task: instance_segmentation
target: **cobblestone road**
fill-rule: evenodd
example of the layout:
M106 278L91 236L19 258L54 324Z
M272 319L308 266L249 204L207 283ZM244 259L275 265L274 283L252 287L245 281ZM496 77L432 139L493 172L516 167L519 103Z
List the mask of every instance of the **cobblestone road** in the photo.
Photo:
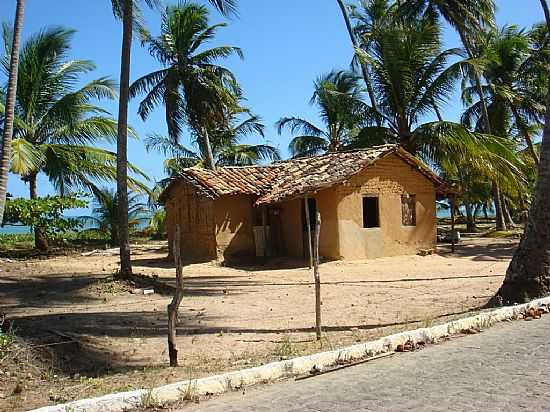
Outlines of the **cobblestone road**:
M499 325L479 334L455 339L440 345L430 346L421 351L403 354L297 382L293 381L246 390L246 394L234 393L183 408L183 412L246 411L475 411L550 411L550 314L541 319L529 322L521 321Z

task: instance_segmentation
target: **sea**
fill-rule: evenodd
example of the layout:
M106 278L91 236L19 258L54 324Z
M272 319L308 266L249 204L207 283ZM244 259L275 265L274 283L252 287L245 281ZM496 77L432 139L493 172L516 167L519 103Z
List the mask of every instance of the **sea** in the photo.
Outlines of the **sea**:
M32 233L32 229L30 226L18 225L5 225L4 227L0 226L0 235L5 234L27 234ZM140 222L137 229L142 229L146 228L149 224L151 217L149 216L144 216L139 218ZM85 224L83 229L89 229L96 227L92 224ZM70 217L74 218L74 216L70 216Z

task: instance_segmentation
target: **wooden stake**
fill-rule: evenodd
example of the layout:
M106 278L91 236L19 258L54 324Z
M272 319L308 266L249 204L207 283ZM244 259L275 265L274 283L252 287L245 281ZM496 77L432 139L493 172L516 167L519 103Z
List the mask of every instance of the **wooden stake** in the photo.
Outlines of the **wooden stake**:
M455 253L455 199L454 194L450 194L451 215L451 249L452 253Z
M310 211L309 210L309 205L308 196L304 196L304 201L305 214L306 224L307 235L308 247L308 258L309 268L311 269L313 266L312 239L311 236Z
M184 294L183 283L183 266L181 258L181 243L180 226L176 224L175 237L173 244L174 260L176 268L176 290L173 298L171 302L167 307L168 315L168 345L170 364L171 367L178 367L178 353L176 345L177 322L178 316L178 310Z
M316 336L317 340L321 340L321 298L319 266L319 241L320 237L321 217L320 212L317 212L316 216L315 237L314 260L314 268L315 290L315 301L316 323Z

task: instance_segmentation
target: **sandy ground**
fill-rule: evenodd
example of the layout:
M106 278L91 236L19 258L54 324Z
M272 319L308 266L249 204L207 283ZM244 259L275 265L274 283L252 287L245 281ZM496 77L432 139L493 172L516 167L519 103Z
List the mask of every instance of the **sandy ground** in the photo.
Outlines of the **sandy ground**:
M157 285L155 295L130 294L132 287L110 280L118 262L117 256L83 256L79 254L32 261L0 261L0 312L5 312L18 328L18 333L34 345L47 344L52 368L60 374L39 378L52 383L47 391L38 384L31 395L19 394L17 405L9 393L17 379L4 379L5 393L0 385L0 409L10 401L10 408L21 408L137 386L152 385L255 365L271 360L338 347L393 332L428 325L480 309L499 287L517 241L504 239L466 239L452 256L443 246L438 254L427 256L405 256L353 262L329 262L321 264L322 294L322 316L325 336L322 342L314 342L314 291L311 271L301 266L300 262L271 262L268 267L223 267L212 264L195 264L184 267L185 297L181 305L178 330L180 368L167 368L166 329L166 307L171 299L171 288ZM166 244L159 243L137 246L133 252L134 272L158 279L159 284L174 285L175 269L166 259ZM92 376L99 379L83 381L82 376Z

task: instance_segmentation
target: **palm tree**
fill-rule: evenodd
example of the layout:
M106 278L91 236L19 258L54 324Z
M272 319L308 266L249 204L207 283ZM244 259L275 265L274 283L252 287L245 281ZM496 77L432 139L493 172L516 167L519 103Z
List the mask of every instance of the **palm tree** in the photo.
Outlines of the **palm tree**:
M505 137L508 133L508 126L513 125L514 129L518 131L535 163L538 164L538 156L531 135L531 124L542 124L544 113L544 105L538 102L543 101L546 85L540 73L546 72L547 64L545 54L546 45L539 45L532 41L533 37L538 35L536 29L532 32L526 33L515 26L506 26L499 30L494 30L486 33L482 40L484 44L483 67L483 76L486 81L482 88L487 103L492 132ZM464 114L463 119L467 124L480 123L481 101L473 102L473 97L479 98L477 87L468 87L463 90L463 98L470 106Z
M257 164L261 161L269 161L280 160L281 156L277 148L267 144L254 145L241 143L242 140L252 134L256 134L264 137L264 125L259 117L253 114L247 109L236 110L232 107L226 115L227 119L225 124L208 131L212 144L212 152L217 166L241 166ZM166 173L170 176L176 175L182 168L196 166L205 167L207 159L206 149L198 141L192 142L198 148L198 152L181 145L168 136L153 134L148 136L145 143L147 151L156 150L169 157L164 161ZM243 121L242 117L243 114L247 116Z
M225 68L216 64L217 60L234 55L242 56L241 49L231 46L219 46L211 48L205 48L206 43L214 38L219 28L227 26L223 23L214 25L208 25L208 10L203 6L188 2L183 2L176 6L169 6L163 14L161 34L159 37L146 36L143 42L149 46L150 53L165 67L159 70L141 77L132 84L130 91L132 97L142 93L147 93L139 107L139 114L145 121L156 106L162 103L165 107L168 135L174 143L179 143L184 127L189 126L205 157L207 167L215 170L215 162L210 141L210 131L226 121L226 111L230 108L237 110L240 91L233 74Z
M354 50L361 47L361 45L358 38L357 39L356 30L352 24L348 7L343 0L336 0L341 10L352 45ZM378 113L378 109L376 99L374 92L368 64L364 61L359 63L361 70L367 89L371 105L374 111ZM367 8L367 1L365 0L361 3Z
M406 0L399 5L399 12L413 21L421 16L434 20L440 16L445 20L457 31L468 57L473 60L479 57L480 51L476 44L477 40L484 30L495 25L495 0ZM492 133L487 106L482 88L481 76L475 65L471 65L466 71L474 83L478 91L480 98L481 117L483 121L483 131L488 134ZM506 224L504 218L502 201L499 186L495 179L493 183L493 193L495 206L497 230L506 230Z
M2 145L0 149L0 223L3 219L7 190L8 175L10 166L11 155L10 150L13 131L16 91L17 87L18 67L20 41L24 15L25 4L25 0L17 0L14 28L11 45L7 50L10 50L10 55L9 66L7 67L8 73L8 88L6 97L5 112L5 119L3 123L3 132ZM3 31L6 35L6 30Z
M11 145L11 171L21 176L24 181L29 183L31 200L37 198L37 178L39 173L45 173L56 189L62 194L77 189L94 189L97 180L108 181L114 180L116 157L114 153L91 146L101 139L107 142L113 142L116 135L116 121L108 116L108 112L93 104L94 99L114 99L116 95L113 82L107 78L98 78L77 89L81 76L92 71L95 67L92 62L84 60L66 60L74 31L55 26L37 33L26 42L20 52L14 122L14 138ZM47 241L40 228L35 228L36 246L40 249L47 249ZM136 180L130 179L131 186L141 186ZM0 104L0 114L4 114L5 108ZM138 169L131 166L132 170L140 173Z
M131 267L129 237L127 228L128 224L127 176L127 135L128 125L127 120L129 96L132 36L134 30L143 34L140 18L141 14L139 6L139 0L111 0L112 7L114 15L123 21L123 31L121 61L120 88L117 145L117 193L119 197L119 209L121 226L120 239L121 275L131 275L132 269ZM210 0L208 1L223 14L227 15L236 13L236 0ZM144 0L147 6L153 8L159 6L161 0Z
M130 77L131 55L132 38L134 30L140 30L140 14L139 1L129 0L111 0L113 12L116 17L122 20L123 28L121 59L119 106L117 130L117 193L118 197L120 229L119 233L120 239L120 258L121 262L120 273L124 276L129 276L132 272L130 257L130 249L128 227L128 219L127 154L128 120L128 110ZM158 0L144 0L149 7L158 6Z
M336 151L341 149L352 141L361 128L369 124L374 117L373 112L363 100L364 91L359 82L359 77L349 71L333 71L319 77L314 84L315 91L309 103L318 105L320 117L326 129L320 128L307 120L297 117L283 117L276 124L279 134L286 128L299 135L294 137L289 145L289 149L293 157L313 156L320 153Z
M94 207L92 211L92 216L87 216L80 218L83 222L94 225L96 227L80 232L83 233L95 232L108 237L112 246L118 246L120 241L119 236L120 229L118 207L118 197L114 190L108 188L94 189ZM149 207L140 201L141 194L131 193L128 200L129 212L129 230L138 226L140 222L140 217L149 212Z
M440 16L450 24L457 32L469 58L472 59L479 57L476 49L475 40L479 34L483 32L486 28L494 26L495 4L495 0L405 0L399 7L401 13L414 20L422 16L429 18L434 22L436 17ZM481 77L476 69L469 71L480 93L482 103L483 119L485 123L485 132L490 134L491 132L488 115L481 90Z
M538 168L538 179L536 185L534 198L530 210L527 224L519 246L508 268L505 279L493 301L500 303L520 302L529 299L546 295L550 292L550 227L548 223L550 220L548 204L550 204L550 88L548 86L546 104L545 122ZM539 0L544 12L547 29L550 33L550 12L546 0ZM550 80L546 79L550 85Z
M515 147L505 139L494 136L471 132L461 124L442 120L438 110L438 105L445 103L462 71L470 65L469 60L460 60L448 65L448 59L462 56L459 49L441 50L440 26L431 19L420 19L414 22L406 21L395 15L392 22L380 27L371 35L369 51L357 50L359 57L368 61L372 71L372 76L381 115L385 122L385 126L365 127L352 143L350 147L366 147L382 143L398 143L411 153L415 154L449 174L457 175L459 165L466 164L490 177L502 172L511 179L517 168ZM421 122L431 113L438 117L437 121Z

